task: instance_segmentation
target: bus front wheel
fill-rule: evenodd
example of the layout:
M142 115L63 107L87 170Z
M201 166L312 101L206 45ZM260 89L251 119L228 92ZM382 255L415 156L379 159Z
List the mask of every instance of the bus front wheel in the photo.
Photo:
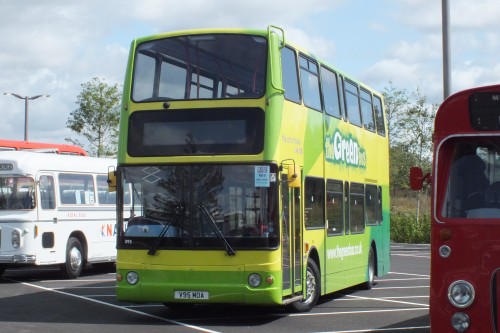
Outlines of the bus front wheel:
M74 237L70 237L67 242L66 255L66 259L65 263L61 264L61 272L65 278L72 279L76 279L80 275L83 268L83 253L82 246L79 240Z
M290 309L295 312L307 312L311 310L316 304L319 298L320 294L320 274L319 269L315 261L309 258L307 262L306 283L305 282L306 293L305 298L299 301L290 304Z

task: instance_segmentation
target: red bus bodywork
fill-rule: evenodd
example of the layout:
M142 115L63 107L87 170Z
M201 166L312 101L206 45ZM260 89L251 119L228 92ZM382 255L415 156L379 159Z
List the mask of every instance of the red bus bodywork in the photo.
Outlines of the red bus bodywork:
M435 120L434 143L434 155L432 175L429 179L432 189L430 313L431 331L435 333L458 332L475 332L480 333L500 331L500 188L500 115L500 85L470 89L458 93L447 98L437 112ZM420 180L420 187L425 178L420 170L411 170L412 186Z
M38 142L28 141L8 140L0 139L0 150L35 150L40 151L51 152L60 154L75 155L88 156L85 150L77 146L64 144L58 144Z

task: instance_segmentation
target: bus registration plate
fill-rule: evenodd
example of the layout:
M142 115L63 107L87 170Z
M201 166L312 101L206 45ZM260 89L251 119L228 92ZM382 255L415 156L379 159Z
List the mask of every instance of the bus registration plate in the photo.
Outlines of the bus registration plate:
M174 298L177 299L181 299L200 300L208 300L209 298L209 292L207 291L175 291Z

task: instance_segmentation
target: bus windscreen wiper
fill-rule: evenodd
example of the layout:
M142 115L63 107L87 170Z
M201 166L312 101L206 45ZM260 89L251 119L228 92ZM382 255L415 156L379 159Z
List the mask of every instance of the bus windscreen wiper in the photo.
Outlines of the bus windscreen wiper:
M236 254L235 252L229 243L220 230L217 226L215 219L213 217L204 205L199 206L202 211L208 218L211 223L212 224L210 224L214 231L220 239L221 239L225 246L226 251L229 256L233 256Z
M169 210L168 211L172 217L172 221L178 225L178 221L179 221L181 217L185 215L185 205L180 202L176 202L172 203L169 203L166 205ZM163 238L173 223L169 222L164 224L160 222L163 226L159 234L153 243L151 247L148 252L148 255L155 255L157 249L161 243Z
M163 226L159 234L153 243L148 252L148 255L155 255L156 253L156 251L162 240L162 239L169 229L172 224L170 223L165 223L167 224L163 224Z

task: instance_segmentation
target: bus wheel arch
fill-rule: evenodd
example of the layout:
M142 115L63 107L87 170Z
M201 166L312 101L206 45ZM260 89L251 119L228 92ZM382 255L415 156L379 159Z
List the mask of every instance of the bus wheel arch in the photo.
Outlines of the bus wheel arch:
M306 293L305 298L299 301L290 304L288 308L294 312L309 312L317 303L321 293L321 277L318 254L315 251L311 250L310 254L307 260L306 279L304 284L306 289L305 292Z
M65 253L65 262L60 266L62 275L66 278L71 279L75 279L79 277L86 263L87 259L87 244L82 234L76 233L72 233L68 239L66 248Z

